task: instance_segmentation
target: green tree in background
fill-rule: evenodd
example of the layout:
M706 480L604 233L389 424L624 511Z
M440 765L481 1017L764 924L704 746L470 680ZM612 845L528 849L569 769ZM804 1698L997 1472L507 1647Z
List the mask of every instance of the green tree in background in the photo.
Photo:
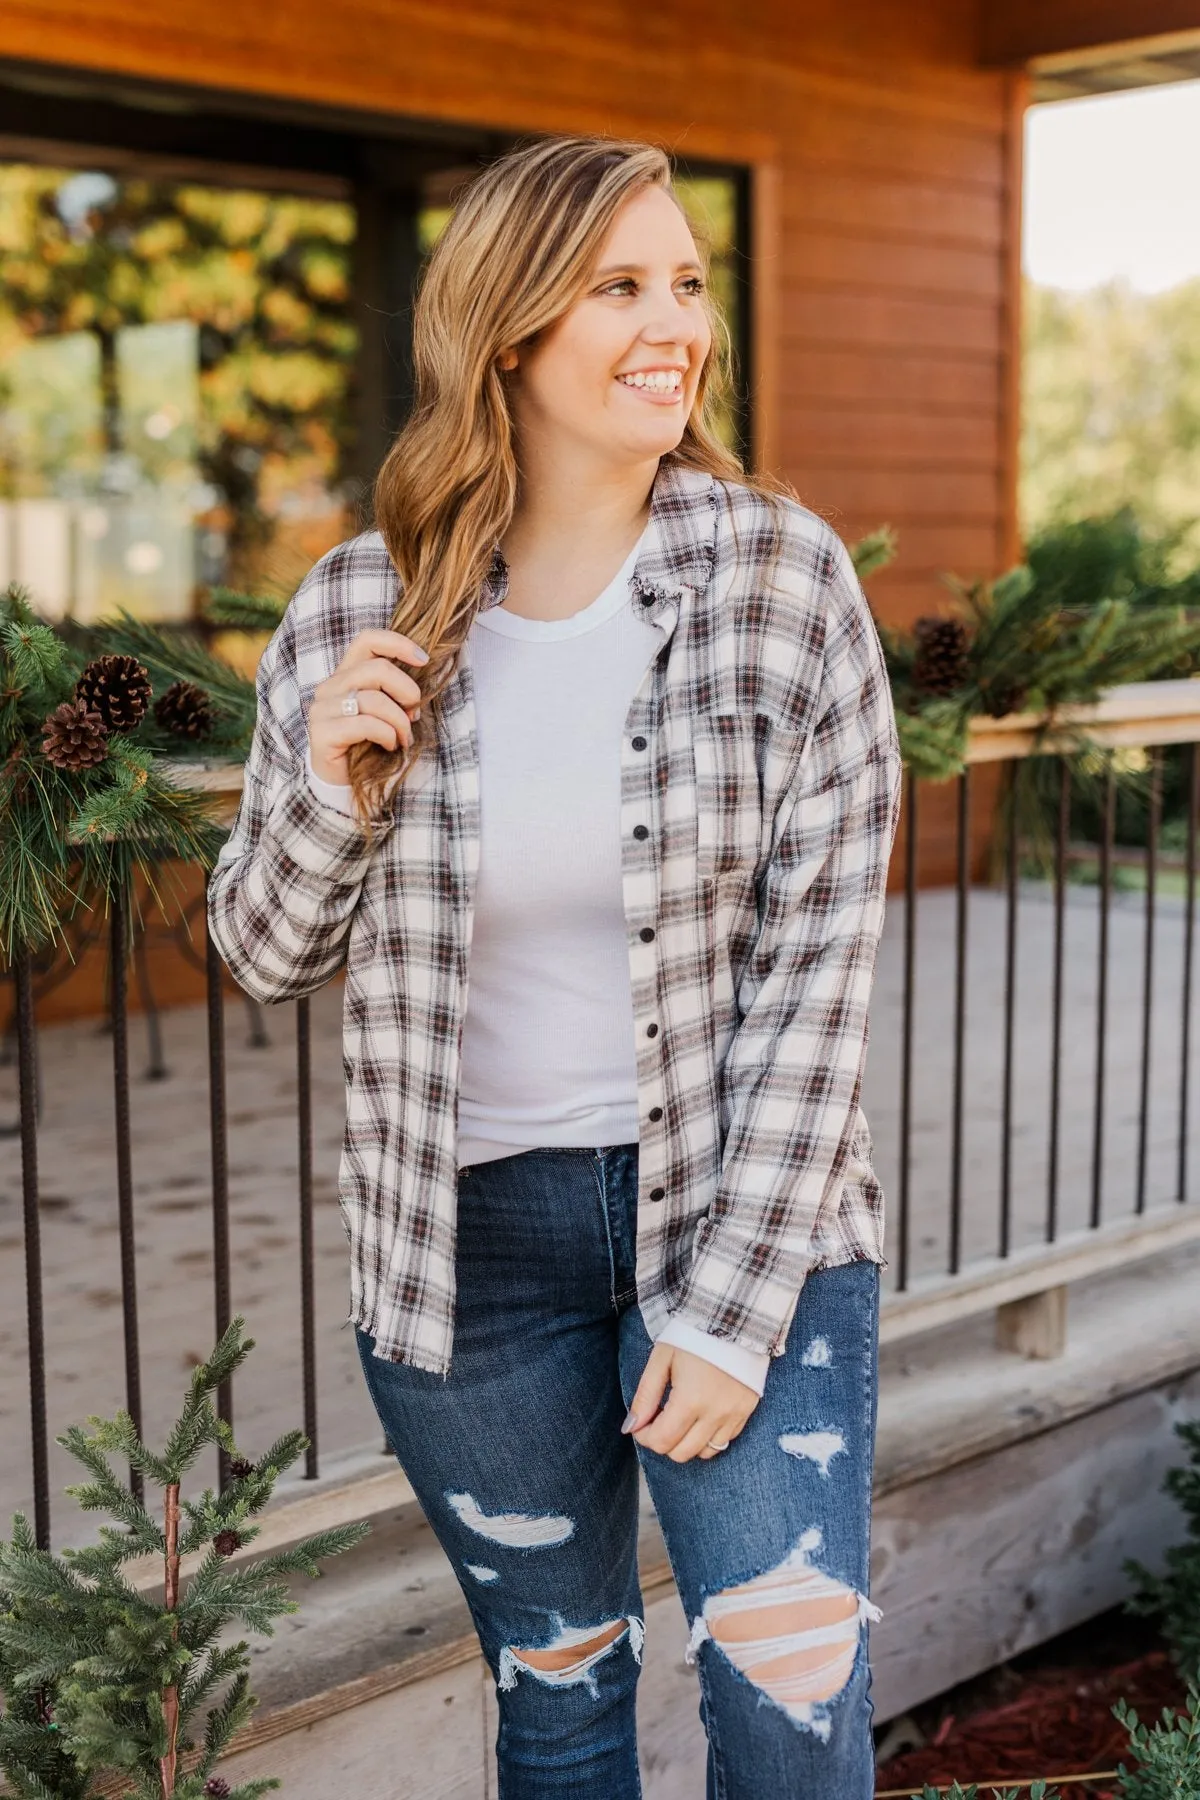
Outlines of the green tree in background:
M1027 537L1062 522L1130 510L1147 532L1172 538L1172 572L1179 577L1200 564L1200 279L1158 294L1142 295L1118 281L1080 294L1026 285L1021 512Z

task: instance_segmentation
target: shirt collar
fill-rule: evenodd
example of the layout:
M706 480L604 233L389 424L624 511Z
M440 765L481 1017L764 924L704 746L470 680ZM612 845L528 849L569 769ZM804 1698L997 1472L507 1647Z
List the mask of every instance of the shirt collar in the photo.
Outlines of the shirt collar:
M705 588L711 575L715 551L716 511L716 484L711 474L686 467L669 458L663 458L656 475L651 496L650 527L630 583L643 615L652 618L685 587L699 593ZM480 611L502 604L508 591L508 568L498 546L482 586Z

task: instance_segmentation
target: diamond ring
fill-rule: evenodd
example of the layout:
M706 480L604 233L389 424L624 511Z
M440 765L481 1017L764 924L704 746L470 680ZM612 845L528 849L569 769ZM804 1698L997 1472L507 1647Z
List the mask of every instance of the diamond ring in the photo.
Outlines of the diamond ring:
M351 717L359 715L360 709L357 692L353 690L341 699L340 711L343 716Z

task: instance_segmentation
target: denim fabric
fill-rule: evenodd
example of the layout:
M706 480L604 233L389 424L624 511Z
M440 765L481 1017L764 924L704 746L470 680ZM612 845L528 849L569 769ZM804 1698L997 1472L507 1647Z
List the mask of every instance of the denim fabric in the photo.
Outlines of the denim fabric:
M447 1378L377 1358L370 1337L359 1331L360 1358L381 1423L462 1585L499 1691L500 1800L635 1800L640 1794L635 1731L635 1691L642 1644L642 1605L636 1569L638 1458L642 1462L691 1630L709 1749L708 1800L870 1800L874 1785L864 1598L850 1676L828 1702L771 1697L769 1665L757 1670L759 1684L729 1661L716 1623L722 1591L788 1566L867 1594L879 1272L873 1262L856 1262L813 1273L803 1289L784 1356L772 1362L763 1399L739 1438L715 1459L681 1464L637 1448L619 1429L651 1348L635 1297L637 1145L598 1149L536 1149L460 1171L458 1187L457 1312L452 1366ZM580 1667L549 1675L521 1663L521 1652L581 1644L609 1625L623 1627L611 1647Z

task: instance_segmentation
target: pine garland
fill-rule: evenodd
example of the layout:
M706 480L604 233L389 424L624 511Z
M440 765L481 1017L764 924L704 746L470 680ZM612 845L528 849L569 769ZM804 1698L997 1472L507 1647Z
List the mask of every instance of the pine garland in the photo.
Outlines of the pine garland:
M1087 521L1046 534L1029 546L1029 561L991 582L944 579L954 601L950 613L918 619L910 632L877 625L893 689L902 757L916 777L942 782L963 772L971 719L1020 711L1043 715L1042 735L1068 736L1075 757L1095 751L1084 732L1065 732L1052 721L1057 708L1095 701L1104 690L1124 683L1194 675L1200 670L1200 579L1193 575L1169 584L1144 544L1139 546L1140 563L1132 561L1127 537L1109 521ZM850 550L861 577L885 565L877 532ZM1079 575L1072 581L1072 558Z
M10 965L20 953L40 949L60 938L65 921L82 907L134 906L135 876L141 876L153 900L166 907L161 870L164 862L212 864L225 834L212 820L209 797L179 788L158 764L161 749L178 758L187 742L165 732L147 709L151 673L134 651L113 653L132 657L136 666L111 664L101 670L36 617L22 591L11 587L0 598L0 962ZM96 691L103 693L109 716L89 708Z
M161 629L125 614L73 645L36 618L22 592L12 587L0 599L0 962L53 942L79 906L131 905L136 872L161 905L159 867L173 861L211 866L223 838L204 796L177 788L162 765L199 756L241 761L248 751L256 718L255 684L210 650L196 631ZM1083 734L1055 730L1054 712L1124 683L1200 672L1200 573L1169 581L1163 549L1141 538L1125 515L1058 528L1030 545L1028 563L991 582L946 580L954 602L949 615L921 618L911 632L878 626L892 686L902 758L915 777L942 782L963 772L972 718L1022 710L1043 716L1041 730L1072 741L1072 763L1108 761ZM207 605L209 622L239 629L273 630L282 616L281 600L217 589ZM851 547L860 580L885 566L896 554L895 532L885 525ZM105 737L96 739L91 711L79 714L78 700L97 706Z
M221 1542L249 1545L259 1533L252 1521L268 1503L278 1478L307 1447L302 1432L288 1432L254 1463L237 1456L230 1427L218 1417L211 1399L253 1348L239 1317L231 1324L206 1363L195 1370L182 1411L160 1453L142 1443L128 1414L71 1428L58 1440L83 1467L88 1479L68 1490L84 1510L110 1514L97 1544L57 1556L38 1548L26 1519L16 1516L11 1542L0 1544L0 1763L14 1800L87 1800L114 1771L127 1775L129 1800L201 1800L204 1795L254 1800L280 1783L257 1778L233 1788L214 1772L218 1761L253 1709L247 1644L218 1642L233 1622L269 1636L275 1620L298 1609L285 1584L291 1574L319 1575L321 1562L354 1546L370 1529L364 1524L336 1528L244 1566L229 1567ZM229 1486L185 1499L181 1484L202 1453L218 1446L231 1458ZM164 1587L161 1601L132 1586L125 1565L147 1553L163 1559ZM161 1524L113 1469L113 1455L163 1490ZM181 1580L181 1559L200 1556L186 1589Z

